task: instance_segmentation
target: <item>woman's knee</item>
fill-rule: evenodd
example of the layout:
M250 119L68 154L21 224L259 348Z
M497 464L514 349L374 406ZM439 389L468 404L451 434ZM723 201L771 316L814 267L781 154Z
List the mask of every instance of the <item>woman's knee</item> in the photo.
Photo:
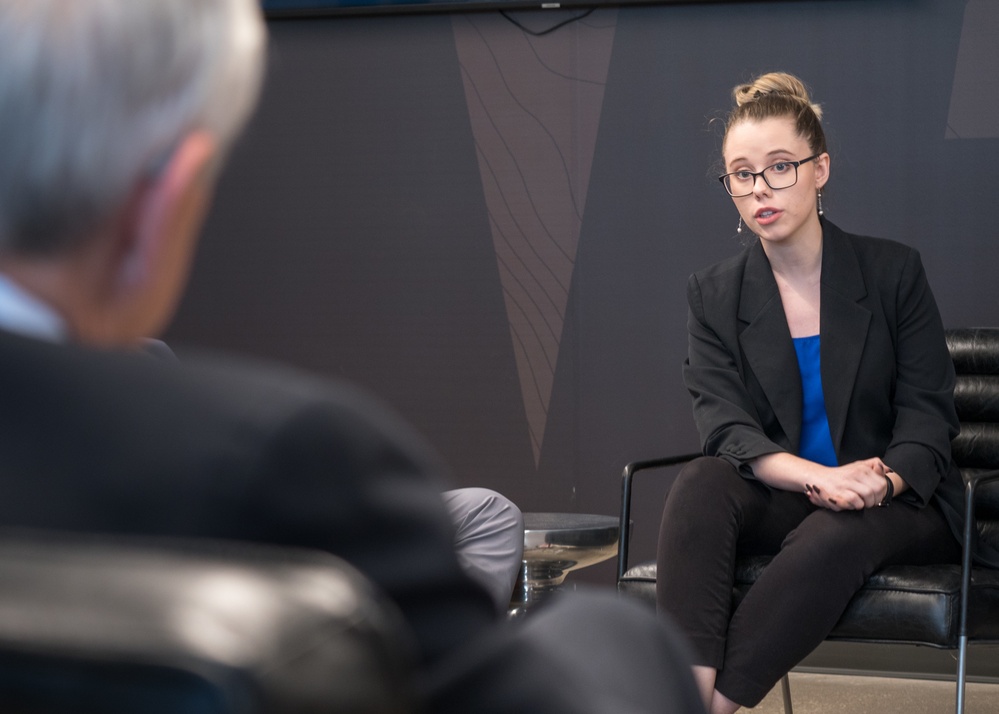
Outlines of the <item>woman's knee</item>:
M743 478L731 464L719 457L699 457L685 465L678 474L667 495L667 503L673 502L679 504L715 503L725 495L742 486Z
M860 512L855 513L835 512L821 510L813 513L786 537L780 552L787 561L793 561L799 572L811 572L818 576L837 574L837 579L850 583L850 587L861 585L872 572L882 565L885 559L885 554L871 528L864 522L864 514Z

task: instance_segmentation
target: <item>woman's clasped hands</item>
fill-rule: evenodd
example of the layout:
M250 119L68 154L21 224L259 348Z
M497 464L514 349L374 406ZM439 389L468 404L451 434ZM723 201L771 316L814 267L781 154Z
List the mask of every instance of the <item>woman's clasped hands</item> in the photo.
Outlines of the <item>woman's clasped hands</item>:
M814 505L835 511L852 510L860 510L878 506L886 494L887 488L886 478L894 471L879 458L875 457L834 467L827 467L813 476L805 486L804 493Z

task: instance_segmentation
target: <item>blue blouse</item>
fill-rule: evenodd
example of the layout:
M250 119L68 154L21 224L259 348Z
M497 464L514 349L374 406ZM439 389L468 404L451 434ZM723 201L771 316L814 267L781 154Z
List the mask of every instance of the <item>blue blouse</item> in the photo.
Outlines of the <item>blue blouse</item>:
M802 423L799 456L814 462L828 466L837 466L838 462L833 445L825 406L820 369L820 335L793 339L801 376L803 395Z

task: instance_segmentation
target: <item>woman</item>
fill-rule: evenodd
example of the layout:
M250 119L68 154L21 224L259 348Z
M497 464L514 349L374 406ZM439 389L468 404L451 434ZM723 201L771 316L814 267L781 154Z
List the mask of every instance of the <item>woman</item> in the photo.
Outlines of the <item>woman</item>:
M950 457L950 441L959 428L953 404L954 375L938 311L916 251L895 242L846 234L823 217L822 192L830 176L830 161L817 107L797 77L772 72L734 90L736 105L727 122L723 147L725 175L720 178L740 214L739 229L759 236L740 255L693 275L689 283L689 353L683 369L705 455L683 468L666 501L658 551L658 605L680 622L695 650L695 676L710 713L721 714L757 704L775 683L828 635L851 598L872 572L891 563L959 562L960 547L937 501L962 487ZM773 554L773 560L734 613L729 610L736 554Z

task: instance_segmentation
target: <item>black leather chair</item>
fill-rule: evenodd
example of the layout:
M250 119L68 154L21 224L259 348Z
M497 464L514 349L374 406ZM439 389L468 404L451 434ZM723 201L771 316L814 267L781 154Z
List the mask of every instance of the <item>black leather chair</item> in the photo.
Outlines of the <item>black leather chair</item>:
M828 639L858 642L912 644L958 650L956 710L963 713L968 642L999 643L999 571L973 563L973 549L980 538L999 549L999 328L948 330L947 341L957 374L955 401L962 428L952 445L953 456L965 480L966 531L962 565L891 566L873 575L853 599ZM618 566L618 589L655 605L656 563L650 562L628 567L633 479L641 472L668 473L667 469L695 458L698 454L685 455L630 463L624 469L622 486L621 533ZM748 557L738 560L732 607L738 603L769 561L764 557ZM785 712L792 711L787 677L782 681Z
M177 714L317 714L321 712L400 714L416 710L411 685L412 640L400 615L374 592L366 580L344 562L326 553L220 542L104 538L32 533L0 533L0 710L6 714Z

